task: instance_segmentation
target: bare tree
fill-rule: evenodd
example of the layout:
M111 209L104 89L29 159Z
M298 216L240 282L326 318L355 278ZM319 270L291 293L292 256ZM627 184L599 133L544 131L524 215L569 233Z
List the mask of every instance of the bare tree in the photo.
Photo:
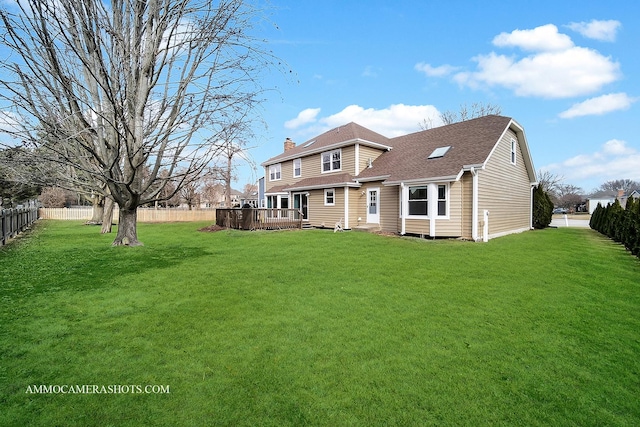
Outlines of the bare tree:
M464 121L489 115L501 115L501 107L494 104L472 103L470 107L466 104L462 104L457 112L450 110L441 113L440 118L444 125L446 125Z
M539 170L537 174L538 178L538 185L541 186L544 191L553 196L559 194L559 189L563 182L564 178L561 176L548 171Z
M0 11L3 34L0 44L9 54L0 65L6 77L0 83L0 98L12 105L8 114L17 119L9 133L48 161L68 168L68 182L112 198L119 205L120 221L113 245L137 245L137 207L167 197L160 194L167 183L172 182L179 189L197 178L221 149L219 142L230 127L238 126L251 116L263 93L258 77L265 71L279 64L252 34L252 26L261 12L240 0L150 0L144 1L112 0L23 0ZM160 174L161 169L169 172L166 176Z
M610 191L615 193L619 190L622 190L626 193L640 188L640 182L635 181L630 179L620 179L616 180L611 180L604 183L599 186L598 191Z
M568 209L572 212L576 206L584 201L584 193L582 188L569 184L562 184L557 186L557 192L551 197L555 205L561 207Z

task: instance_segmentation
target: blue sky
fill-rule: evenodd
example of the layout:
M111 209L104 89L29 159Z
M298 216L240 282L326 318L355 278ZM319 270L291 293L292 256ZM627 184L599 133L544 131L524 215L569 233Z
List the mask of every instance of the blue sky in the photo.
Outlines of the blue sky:
M260 130L256 141L249 142L251 158L258 164L282 152L284 139L288 136L299 144L329 129L353 121L390 137L420 130L419 123L426 119L437 127L440 113L476 103L493 104L524 126L536 169L545 169L564 177L564 183L580 186L587 192L607 180L626 178L640 180L640 58L640 2L617 1L413 1L297 1L271 0L275 9L260 30L275 55L287 63L292 72L287 78L272 72L264 85L278 87L278 92L270 93L262 114L269 128ZM238 164L238 188L262 176L262 167L253 172L247 165Z

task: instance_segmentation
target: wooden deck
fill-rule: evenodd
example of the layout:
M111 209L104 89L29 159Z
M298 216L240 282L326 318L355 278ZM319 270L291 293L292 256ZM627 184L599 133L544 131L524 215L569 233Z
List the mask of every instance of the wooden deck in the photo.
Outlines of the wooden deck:
M290 229L301 229L303 218L302 212L296 209L276 209L254 208L235 208L231 209L216 209L216 225L222 227L246 230L267 230Z

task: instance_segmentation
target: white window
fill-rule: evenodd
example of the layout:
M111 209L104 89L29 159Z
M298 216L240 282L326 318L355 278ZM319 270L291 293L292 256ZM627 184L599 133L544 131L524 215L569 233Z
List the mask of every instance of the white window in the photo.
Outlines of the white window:
M335 193L334 189L325 189L324 192L324 205L327 206L334 206L335 204Z
M448 217L449 205L449 188L447 184L440 184L436 185L432 184L426 185L412 186L408 187L408 217L415 217L430 218L435 217ZM433 205L430 210L430 200Z
M293 160L293 177L300 177L301 175L301 159L297 159Z
M511 141L511 158L510 156L511 163L515 165L517 156L516 155L517 144L515 140L513 138Z
M428 216L428 188L425 184L424 186L419 186L409 187L408 204L408 216Z
M269 173L270 181L276 181L281 179L281 164L277 164L269 166Z
M438 190L437 211L437 216L447 216L447 187L446 185L437 185Z
M329 172L341 170L341 149L331 151L322 153L321 157L322 161L322 172Z

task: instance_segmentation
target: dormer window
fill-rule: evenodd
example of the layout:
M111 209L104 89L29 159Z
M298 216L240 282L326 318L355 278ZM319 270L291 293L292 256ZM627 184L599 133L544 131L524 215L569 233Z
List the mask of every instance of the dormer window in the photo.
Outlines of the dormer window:
M337 171L341 170L341 150L339 149L322 153L321 157L322 161L322 173L328 172Z

